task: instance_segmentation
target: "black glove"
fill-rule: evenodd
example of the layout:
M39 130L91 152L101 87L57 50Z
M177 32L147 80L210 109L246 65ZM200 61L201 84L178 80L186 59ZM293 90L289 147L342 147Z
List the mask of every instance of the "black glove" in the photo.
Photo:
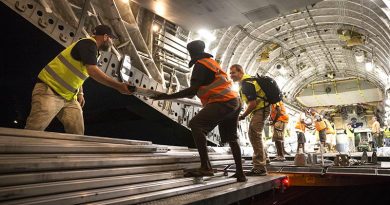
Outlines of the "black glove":
M149 97L154 100L160 100L169 99L169 95L165 93L160 93L162 94L158 94L154 96Z
M244 120L246 118L244 116L240 115L238 119L238 121Z

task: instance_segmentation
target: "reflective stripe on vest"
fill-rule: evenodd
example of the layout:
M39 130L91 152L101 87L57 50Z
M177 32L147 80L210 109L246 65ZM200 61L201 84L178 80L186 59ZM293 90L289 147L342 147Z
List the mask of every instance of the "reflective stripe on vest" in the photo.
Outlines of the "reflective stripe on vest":
M213 82L208 85L204 86L200 86L199 91L198 89L197 95L201 101L203 106L207 105L208 103L217 102L225 102L235 98L239 95L231 89L232 85L231 81L227 80L227 75L220 67L218 63L214 60L210 58L204 58L197 61L197 63L200 63L215 73L215 78Z
M71 52L73 48L80 40L84 40L85 39L81 39L75 42L66 48L42 69L38 76L40 80L44 82L52 89L67 100L73 100L77 99L77 93L80 88L84 82L89 76L86 67L82 62L77 60L72 57ZM95 42L96 43L95 39L91 38L86 38Z
M254 80L255 81L244 81L250 83L254 85L257 96L264 97L265 97L265 94L258 83ZM265 101L262 99L258 97L256 99L256 106L252 113L257 110L261 109L265 107ZM242 86L240 82L240 95L242 102L248 104L248 100L245 94L242 93ZM245 73L241 80L242 83L245 79L249 78L253 78L253 77Z

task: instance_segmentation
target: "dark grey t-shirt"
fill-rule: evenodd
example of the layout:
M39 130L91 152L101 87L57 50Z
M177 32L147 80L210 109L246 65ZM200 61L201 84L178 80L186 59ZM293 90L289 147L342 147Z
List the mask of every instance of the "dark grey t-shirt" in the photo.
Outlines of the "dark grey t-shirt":
M73 48L71 52L72 57L77 60L89 65L97 65L97 57L98 51L97 46L95 42L89 39L82 39L84 40L80 40Z
M211 70L206 67L202 64L200 63L196 63L194 66L191 76L191 81L190 79L191 85L195 85L202 86L208 85L214 81L215 77L215 73Z
M251 83L250 82L242 81L242 92L246 97L248 100L249 101L256 100L257 96L256 89L255 91L255 86Z

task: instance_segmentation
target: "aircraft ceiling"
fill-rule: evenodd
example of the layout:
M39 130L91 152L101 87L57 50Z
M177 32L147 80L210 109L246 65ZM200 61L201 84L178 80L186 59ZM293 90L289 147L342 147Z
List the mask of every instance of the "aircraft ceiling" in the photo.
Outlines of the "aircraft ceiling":
M194 31L200 28L214 29L215 41L211 42L209 48L225 69L229 66L236 63L243 65L250 74L260 73L272 76L276 79L288 98L294 98L299 96L299 92L313 82L341 80L355 78L367 80L375 85L382 94L389 88L389 63L390 33L387 0L343 0L339 1L329 0L322 1L316 0L256 0L217 0L213 1L197 0L162 0L158 1L148 0L135 0L136 3L179 25ZM373 71L367 71L365 62L374 62ZM265 60L259 56L263 53L269 53L269 59ZM378 95L377 101L383 100L383 96ZM365 58L358 62L356 56ZM284 69L276 68L279 63Z

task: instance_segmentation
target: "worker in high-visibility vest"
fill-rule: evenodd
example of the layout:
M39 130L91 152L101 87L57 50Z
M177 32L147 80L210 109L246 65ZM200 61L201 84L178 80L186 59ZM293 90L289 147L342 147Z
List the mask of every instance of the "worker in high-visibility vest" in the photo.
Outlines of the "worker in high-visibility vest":
M93 36L89 38L83 38L73 43L65 49L43 68L39 74L34 88L32 94L32 102L31 111L26 123L25 129L38 130L45 130L54 117L58 118L64 126L65 132L73 134L84 135L84 123L82 109L85 103L82 86L85 80L89 77L104 85L115 89L123 94L131 94L126 83L121 83L108 76L97 67L97 62L98 50L108 50L112 45L112 38L115 37L110 27L106 25L100 25L95 28Z
M271 110L270 117L271 123L273 127L273 134L272 141L274 141L277 152L277 157L276 155L275 161L285 161L284 152L284 136L287 125L289 118L288 114L286 113L286 109L283 102L281 101L279 102L271 105Z
M332 152L336 151L336 132L333 126L335 125L328 120L329 119L323 118L324 121L326 125L326 131L325 131L327 136L326 139L327 142L326 143L328 147L328 150Z
M383 133L385 142L385 146L389 147L390 145L390 128L386 125L384 128Z
M306 141L305 134L306 129L306 125L304 120L305 120L303 116L301 116L297 122L295 126L296 131L297 135L297 153L299 152L299 148L302 148L302 151L305 152L304 145Z
M324 121L322 116L317 113L315 113L314 116L314 120L315 128L318 132L319 134L320 146L325 147L326 139L326 130L327 126L325 121Z
M371 126L372 138L372 139L374 143L373 148L376 149L378 147L382 147L383 145L383 136L380 130L380 123L378 121L376 116L373 116L372 118L372 122L373 122Z
M208 155L207 150L207 142L206 135L218 126L222 143L229 143L236 166L236 172L233 176L237 179L238 182L243 182L247 180L242 166L241 151L238 142L237 128L238 126L238 119L241 108L241 104L237 93L232 88L232 82L228 78L227 74L221 67L217 61L213 59L212 55L204 52L205 47L205 43L199 40L195 40L187 44L187 49L191 57L189 64L189 68L193 67L189 87L178 92L171 94L162 93L152 97L152 99L158 100L180 98L197 96L201 101L203 108L190 121L188 126L191 128L192 134L200 156L201 163L201 167L196 170L188 171L184 176L191 177L210 176L214 175Z
M355 149L356 145L355 147L355 141L354 128L352 128L352 124L350 123L349 122L346 126L346 128L344 132L347 136L349 145L349 150L350 152L354 152L356 151Z

